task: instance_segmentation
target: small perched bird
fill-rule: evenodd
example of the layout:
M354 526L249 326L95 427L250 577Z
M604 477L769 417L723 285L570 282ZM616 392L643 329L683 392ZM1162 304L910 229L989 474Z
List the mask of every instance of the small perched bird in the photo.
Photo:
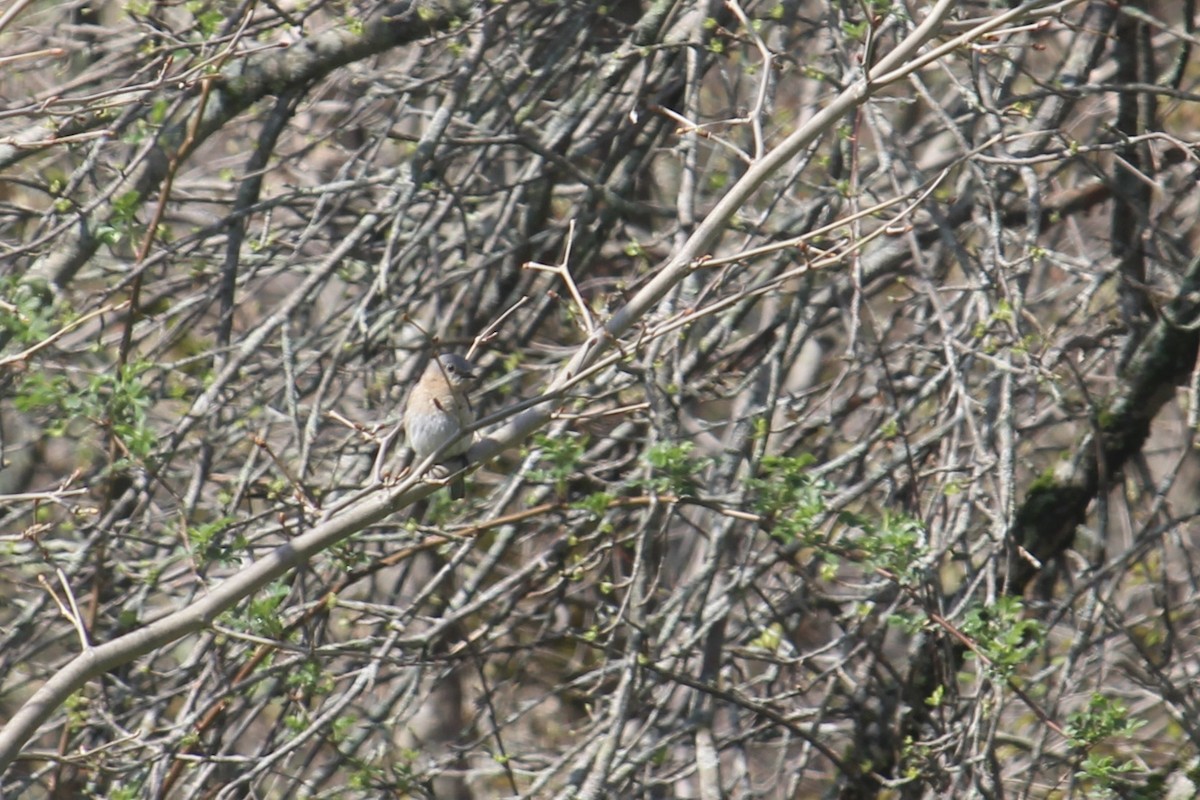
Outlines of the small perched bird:
M463 357L453 354L443 354L432 360L410 392L406 402L403 421L407 439L419 462L458 436L476 419L466 392L476 378L474 366ZM456 458L466 453L472 443L470 437L463 437L442 453L443 459L461 461L465 467L465 459ZM465 495L464 479L460 474L451 484L451 496L457 500Z

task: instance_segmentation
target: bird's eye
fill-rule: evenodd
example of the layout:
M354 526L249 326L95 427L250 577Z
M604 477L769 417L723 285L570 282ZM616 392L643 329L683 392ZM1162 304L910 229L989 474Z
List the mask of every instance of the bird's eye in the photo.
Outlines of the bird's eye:
M448 365L447 367L447 371L452 374L456 372L456 369L454 365Z

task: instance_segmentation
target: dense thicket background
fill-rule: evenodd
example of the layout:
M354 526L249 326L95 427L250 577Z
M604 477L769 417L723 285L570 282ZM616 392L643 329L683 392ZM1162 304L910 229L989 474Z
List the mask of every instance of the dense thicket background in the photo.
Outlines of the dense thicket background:
M1199 277L1196 2L890 2L883 0L352 2L24 0L0 16L0 723L0 795L25 797L908 798L1188 797L1200 729L1197 480ZM376 457L413 378L434 351L468 351L486 371L475 397L500 454L471 475L463 503L424 483L406 494L403 448ZM337 523L339 541L261 588L248 578L308 532ZM933 37L879 87L862 79L926 18L952 6ZM551 386L534 431L494 432ZM343 522L383 495L400 510ZM808 125L821 134L794 151L774 150ZM191 607L224 611L162 632ZM581 347L590 372L566 382Z

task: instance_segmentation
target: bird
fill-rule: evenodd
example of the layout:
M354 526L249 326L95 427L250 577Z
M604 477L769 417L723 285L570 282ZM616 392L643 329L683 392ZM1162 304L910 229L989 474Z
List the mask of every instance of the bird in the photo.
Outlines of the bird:
M441 458L460 460L465 468L465 459L457 459L469 450L471 438L460 434L476 420L467 393L476 378L475 366L463 356L446 353L432 359L415 385L411 389L405 404L403 423L407 440L419 462L448 443L454 442L441 454ZM451 483L451 498L460 499L466 494L463 476L458 475Z

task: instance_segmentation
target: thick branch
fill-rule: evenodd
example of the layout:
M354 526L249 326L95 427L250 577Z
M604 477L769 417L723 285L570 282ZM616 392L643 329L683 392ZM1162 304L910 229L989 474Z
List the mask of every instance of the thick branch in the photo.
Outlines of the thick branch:
M1159 320L1135 354L1121 377L1122 388L1094 422L1095 430L1080 443L1079 454L1070 473L1033 487L1017 515L1011 540L1025 549L1028 555L1017 552L1010 554L1009 591L1019 595L1037 575L1038 565L1059 558L1073 542L1075 529L1084 522L1088 506L1110 479L1141 451L1155 416L1174 395L1176 386L1186 381L1195 364L1200 345L1200 257L1190 263L1179 295L1162 313Z

